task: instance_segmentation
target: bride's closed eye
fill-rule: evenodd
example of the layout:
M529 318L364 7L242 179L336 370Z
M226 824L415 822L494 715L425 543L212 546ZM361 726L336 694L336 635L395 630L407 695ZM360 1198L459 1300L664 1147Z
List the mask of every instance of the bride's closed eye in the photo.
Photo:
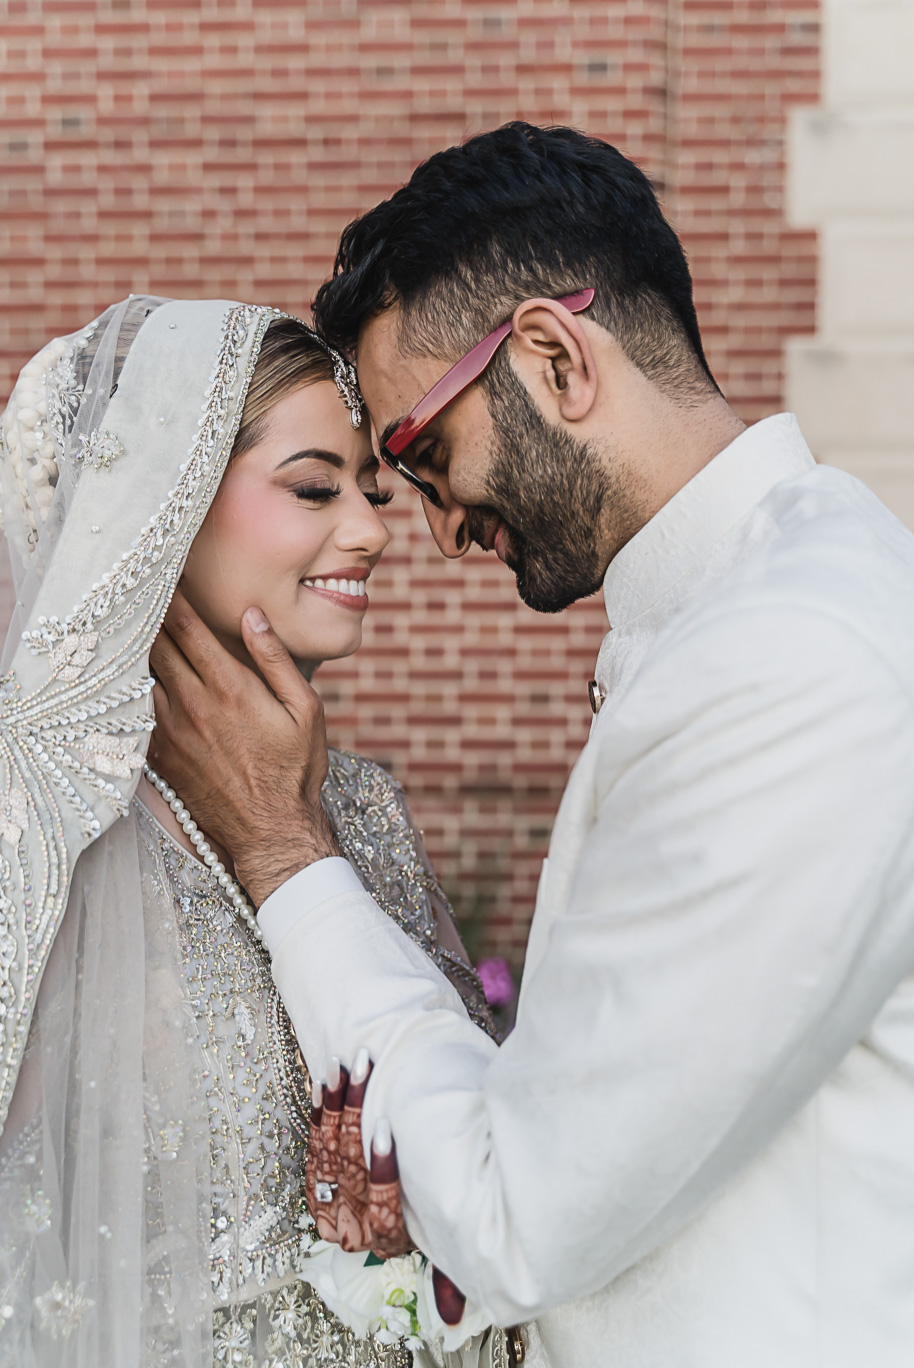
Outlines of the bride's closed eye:
M325 505L334 499L338 498L342 492L342 487L338 485L334 486L326 486L299 485L293 491L297 499L304 502L314 502ZM369 503L374 507L384 507L391 503L394 497L393 491L387 490L382 491L374 489L361 491Z
M314 502L325 504L340 496L343 487L336 485L313 485L304 484L295 487L293 491L297 499L304 501Z

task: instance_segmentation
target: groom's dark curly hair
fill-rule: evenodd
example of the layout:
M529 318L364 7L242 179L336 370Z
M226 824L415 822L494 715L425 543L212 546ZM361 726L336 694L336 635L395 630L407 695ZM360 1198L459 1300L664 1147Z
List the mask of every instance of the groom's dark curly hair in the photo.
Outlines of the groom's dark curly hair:
M597 293L588 315L610 331L633 364L668 393L686 398L716 388L703 351L685 254L644 173L610 144L565 127L542 128L517 121L435 154L391 197L348 225L341 238L332 278L321 287L314 302L316 326L336 347L352 351L363 323L392 306L401 306L400 345L407 353L455 359L506 318L523 299L538 296L557 297L591 285Z

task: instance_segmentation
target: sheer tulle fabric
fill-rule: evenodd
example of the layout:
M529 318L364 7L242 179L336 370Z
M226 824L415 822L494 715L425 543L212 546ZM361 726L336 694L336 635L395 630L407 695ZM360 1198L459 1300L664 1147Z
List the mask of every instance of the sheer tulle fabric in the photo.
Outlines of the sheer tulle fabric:
M200 1368L213 1362L207 1230L201 1219L209 1210L209 1135L187 1044L188 1029L170 906L144 895L134 820L121 820L79 860L64 920L45 973L27 1052L2 1145L0 1194L5 1226L0 1241L0 1281L9 1296L0 1343L2 1368L82 1368L171 1362ZM147 1142L153 1117L181 1119L182 1139L179 1153ZM146 1192L160 1191L167 1224L161 1231L146 1229Z

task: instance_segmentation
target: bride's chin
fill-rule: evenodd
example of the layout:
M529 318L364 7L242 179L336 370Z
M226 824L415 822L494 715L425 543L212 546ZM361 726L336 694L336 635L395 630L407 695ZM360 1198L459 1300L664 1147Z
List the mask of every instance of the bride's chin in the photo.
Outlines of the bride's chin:
M286 638L278 631L281 640L303 675L310 679L312 675L321 664L335 660L344 659L354 654L362 644L361 632L338 641L309 642L301 636L290 634Z

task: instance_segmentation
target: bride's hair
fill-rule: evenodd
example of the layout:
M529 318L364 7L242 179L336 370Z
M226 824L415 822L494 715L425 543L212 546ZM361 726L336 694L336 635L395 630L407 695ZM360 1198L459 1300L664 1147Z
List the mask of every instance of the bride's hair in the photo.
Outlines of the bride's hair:
M264 436L268 414L275 405L288 394L302 386L326 380L334 382L334 362L326 350L315 338L310 329L296 319L284 318L273 322L266 331L252 375L231 455L233 460L258 443Z

